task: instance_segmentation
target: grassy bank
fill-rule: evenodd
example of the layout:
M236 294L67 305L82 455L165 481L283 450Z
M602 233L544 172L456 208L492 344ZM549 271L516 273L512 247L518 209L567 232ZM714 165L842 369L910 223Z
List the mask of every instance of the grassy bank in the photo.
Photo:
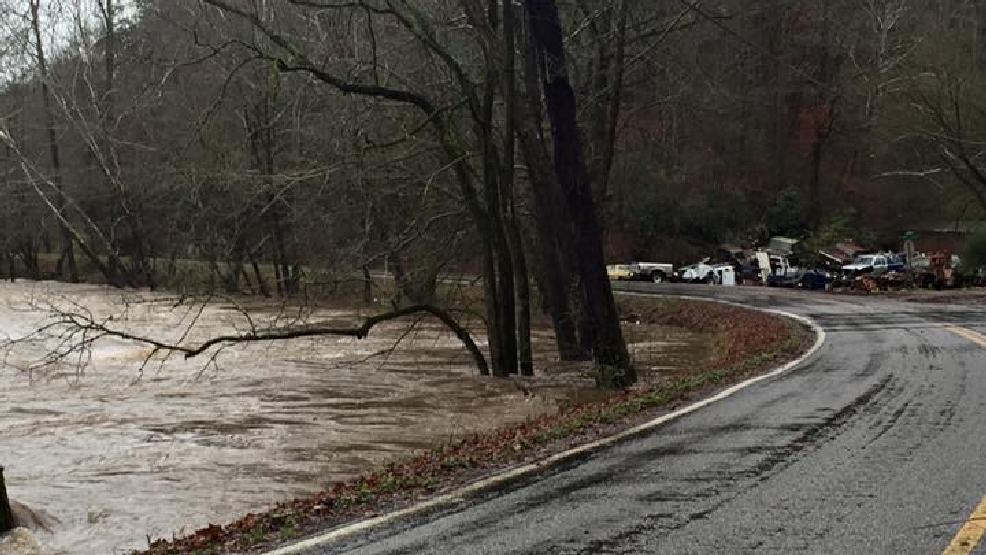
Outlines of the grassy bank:
M709 302L621 297L620 309L626 321L675 326L712 335L711 348L707 355L652 385L620 391L604 401L574 406L560 413L546 415L489 433L479 434L398 460L355 479L331 484L322 492L281 504L262 514L250 514L226 526L212 525L186 537L155 541L140 555L253 553L322 530L408 505L518 464L539 460L558 452L629 427L746 378L768 370L803 353L811 343L811 333L801 325L781 317L746 309Z

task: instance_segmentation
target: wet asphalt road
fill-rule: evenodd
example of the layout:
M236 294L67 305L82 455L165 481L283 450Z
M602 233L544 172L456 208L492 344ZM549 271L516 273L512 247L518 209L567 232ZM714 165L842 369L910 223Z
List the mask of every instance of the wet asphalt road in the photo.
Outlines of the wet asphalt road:
M949 323L986 333L986 309L761 289L634 284L623 289L719 297L756 306L775 308L811 317L828 332L828 341L810 360L786 375L757 384L727 399L675 421L642 438L603 451L572 467L446 513L394 525L311 553L367 555L428 554L752 554L781 553L836 554L941 554L986 492L986 349L943 328Z

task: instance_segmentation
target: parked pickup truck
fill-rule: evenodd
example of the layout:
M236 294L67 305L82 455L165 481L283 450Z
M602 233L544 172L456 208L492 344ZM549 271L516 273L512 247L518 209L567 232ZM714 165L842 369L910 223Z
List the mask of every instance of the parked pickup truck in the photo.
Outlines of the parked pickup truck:
M673 272L673 264L642 262L638 262L633 264L624 264L607 266L607 274L611 280L651 281L655 283L661 283L669 279Z
M874 255L863 255L856 258L853 263L842 267L842 271L850 275L883 274L892 271L903 271L904 265L897 257L890 255L876 254Z
M611 265L607 266L607 274L610 280L633 280L637 279L637 273L639 270L635 265L623 264Z
M661 283L668 280L674 274L674 268L673 264L646 262L639 262L635 264L638 268L637 279L642 280L651 281L654 283Z

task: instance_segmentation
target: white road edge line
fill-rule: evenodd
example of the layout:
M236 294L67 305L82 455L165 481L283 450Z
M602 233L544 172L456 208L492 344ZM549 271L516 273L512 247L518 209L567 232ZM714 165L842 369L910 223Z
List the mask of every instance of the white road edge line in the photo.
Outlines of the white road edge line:
M744 389L756 384L782 375L800 365L815 354L826 343L826 332L811 319L783 311L753 307L733 302L699 297L625 292L615 292L620 295L637 296L662 296L726 304L783 316L805 324L816 334L816 342L804 355L776 369L732 386L715 395L616 434L551 456L541 460L486 478L450 492L402 509L354 523L334 530L266 553L265 555L295 555L386 524L401 519L444 507L449 507L463 502L473 495L513 481L583 454L590 453L616 444L625 439L638 435L727 398Z

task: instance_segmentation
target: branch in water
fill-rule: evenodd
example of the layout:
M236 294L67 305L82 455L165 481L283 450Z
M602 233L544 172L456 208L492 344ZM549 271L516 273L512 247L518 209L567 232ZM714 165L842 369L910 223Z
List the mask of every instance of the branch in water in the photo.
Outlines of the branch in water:
M84 315L68 313L61 313L62 319L50 326L70 326L78 329L98 332L98 337L112 337L147 344L159 350L183 353L187 360L202 354L219 345L254 342L283 340L332 335L353 337L360 339L367 337L374 327L380 324L415 314L424 313L430 314L439 320L454 333L470 353L480 374L485 376L489 375L489 368L484 355L467 330L460 325L447 311L431 305L416 305L376 315L368 318L358 327L332 327L316 324L299 326L264 332L216 336L196 346L172 344L122 331L112 329Z

